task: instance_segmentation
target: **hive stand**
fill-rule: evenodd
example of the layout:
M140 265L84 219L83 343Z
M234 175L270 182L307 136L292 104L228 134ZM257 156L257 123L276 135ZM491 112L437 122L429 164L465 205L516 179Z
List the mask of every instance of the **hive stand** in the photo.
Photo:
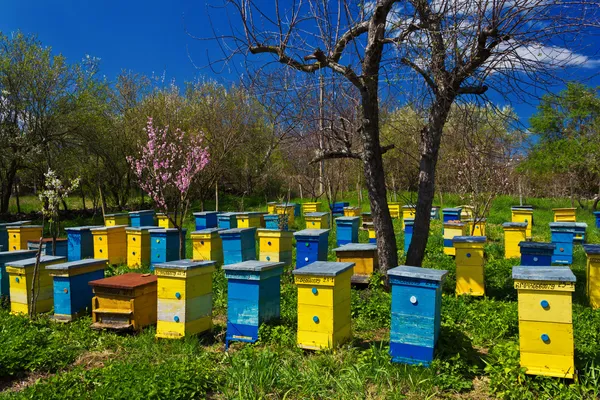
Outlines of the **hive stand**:
M335 347L351 339L351 317L350 298L351 280L354 264L347 262L323 262L319 261L293 271L295 282L298 287L298 333L297 338L299 347L306 349L316 350Z
M556 208L552 209L554 213L554 222L576 222L576 208Z
M219 234L220 228L209 228L201 230L195 231L191 233L191 237L193 246L193 261L215 261L217 265L222 265L223 261L223 250L221 238Z
M224 213L218 214L217 218L218 224L218 228L223 229L232 229L237 228L237 216L236 218L237 213L233 213L231 212L229 213Z
M520 252L519 243L526 240L526 230L528 223L511 222L507 222L502 224L504 231L504 236L505 258L515 258L520 257Z
M573 252L575 232L575 227L574 223L566 222L556 222L554 223L550 223L551 237L551 242L556 245L552 258L552 264L571 265L573 262Z
M8 238L8 251L28 250L28 241L39 240L43 233L42 230L43 229L41 225L12 225L6 227Z
M519 243L521 254L521 265L534 266L548 266L552 265L552 256L555 250L556 244L552 243L532 242L524 241Z
M186 336L198 334L212 329L212 275L215 269L215 261L194 261L185 259L164 263L155 264L155 273L157 277L157 327L156 338L162 338L177 339Z
M283 262L285 266L292 266L293 232L289 231L264 229L258 229L257 234L259 241L259 260L269 262Z
M306 229L293 233L296 241L296 268L302 268L316 261L327 261L329 230L327 229Z
M302 213L305 217L307 215L305 214L319 212L321 211L321 203L319 202L304 202L306 203L302 203L301 208L302 206Z
M139 331L146 326L156 324L157 320L157 276L149 274L133 273L122 274L89 282L95 295L92 300L92 329L104 329L116 331Z
M6 264L13 262L27 259L32 258L36 256L36 252L31 250L20 250L16 251L4 251L0 252L0 298L10 298L10 280L8 274L6 270Z
M329 224L330 214L326 212L311 212L305 214L306 229L329 229Z
M574 345L572 321L572 293L575 289L575 276L568 267L541 267L519 266L513 267L512 274L514 286L518 293L519 334L520 341L520 365L525 368L527 374L550 376L564 378L573 378L575 373L574 360Z
M67 234L67 261L75 261L88 258L94 258L94 243L91 229L97 228L101 228L101 226L83 226L79 227L64 228Z
M89 284L90 281L104 278L105 269L108 261L107 259L87 259L45 266L49 275L53 278L54 310L54 320L62 322L69 322L91 312L93 293L92 289Z
M414 224L414 219L413 219L408 218L403 220L404 228L404 253L407 253L412 239Z
M256 260L256 227L251 228L238 228L218 231L222 241L224 261L224 265L234 264L249 260Z
M156 226L140 226L138 227L130 227L126 228L127 244L127 266L133 268L138 268L144 265L149 265L150 263L151 246L149 230L156 229Z
M167 229L161 228L159 229L153 229L149 230L150 238L150 270L154 270L154 265L160 263L175 261L181 259L179 245L179 231L175 228L171 228ZM183 228L182 233L185 238L187 230ZM185 239L184 241L183 255L185 253Z
M266 262L253 260L223 266L228 283L228 303L227 318L226 349L231 341L254 342L258 341L259 324L279 319L280 315L280 277L283 272L283 262Z
M340 217L335 219L337 230L336 228L337 247L350 243L358 243L358 230L360 221L360 217Z
M94 245L94 258L102 259L106 258L110 264L115 265L127 263L127 242L126 225L117 225L115 226L107 226L91 229Z
M457 296L462 295L481 296L485 296L484 277L484 246L486 242L486 237L478 236L456 236L453 240L453 244L456 254L456 287L455 292Z
M586 291L590 306L594 309L600 308L600 245L596 244L593 245L589 244L583 246L587 256L586 274L587 278L586 283L587 284Z
M532 238L533 214L533 210L532 206L512 206L511 209L511 221L514 222L527 223L526 233L526 237L528 240Z
M453 241L454 237L459 236L465 236L465 223L458 221L450 221L448 222L444 222L444 229L443 234L444 242L444 254L454 256L456 253L455 249L453 245Z
M68 243L66 238L56 238L55 251L54 255L53 253L52 248L52 238L44 238L41 245L42 249L41 255L53 255L64 257L68 257ZM27 249L37 251L40 246L39 238L35 240L29 240L27 244Z
M414 205L403 205L402 208L402 220L401 229L405 230L405 220L410 219L414 220L416 213L416 206Z
M337 262L354 263L354 274L352 275L351 282L354 283L367 284L372 275L378 268L378 261L377 248L376 244L356 243L350 243L334 249L336 253Z
M400 266L387 271L392 291L390 342L390 353L393 362L409 364L421 364L427 367L433 359L436 344L439 337L441 316L441 285L448 271L406 266Z
M141 210L139 211L133 211L129 212L129 216L130 226L133 227L154 226L155 224L154 220L155 216L154 210Z
M105 226L121 226L119 225L129 226L130 221L129 220L129 214L127 213L115 213L113 214L107 214L104 216Z
M19 222L5 223L0 223L0 245L3 249L3 251L9 251L9 246L7 228L13 226L29 225L32 221L17 221Z
M195 227L196 231L212 228L216 228L218 225L218 216L219 212L215 211L206 211L202 212L197 212L193 213L195 220Z

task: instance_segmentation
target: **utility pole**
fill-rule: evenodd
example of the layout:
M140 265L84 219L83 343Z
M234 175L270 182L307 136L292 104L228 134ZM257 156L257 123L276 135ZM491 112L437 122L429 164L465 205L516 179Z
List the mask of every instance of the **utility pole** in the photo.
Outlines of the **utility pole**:
M319 142L319 149L322 155L323 152L324 142L323 138L324 134L324 111L323 107L324 95L324 78L322 74L319 77L319 136L318 134ZM324 193L324 161L322 158L319 162L319 191L321 195Z

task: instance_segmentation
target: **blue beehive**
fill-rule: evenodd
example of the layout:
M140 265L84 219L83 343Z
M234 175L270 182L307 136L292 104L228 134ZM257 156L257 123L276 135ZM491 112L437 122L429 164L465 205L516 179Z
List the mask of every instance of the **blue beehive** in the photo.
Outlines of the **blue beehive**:
M217 215L218 224L218 228L223 229L230 229L237 228L237 216L236 218L237 213L233 213L232 212L228 213L222 213Z
M87 258L93 258L94 254L93 240L93 236L90 229L95 228L99 228L102 226L83 226L79 227L64 228L67 234L67 257L68 261L75 261Z
M452 221L460 221L461 219L461 213L462 209L460 208L444 208L443 211L443 223L446 223Z
M358 243L358 230L360 221L360 217L339 217L335 219L336 225L337 247L350 243Z
M129 212L130 222L130 227L152 226L156 225L154 220L155 214L154 210L142 210L136 211Z
M256 227L249 228L237 228L219 231L219 234L222 240L222 244L224 261L224 265L227 265L239 263L250 260L256 260L256 241L255 237L256 233Z
M430 213L430 217L433 221L433 219L438 220L440 219L440 208L438 207L432 207Z
M441 314L441 285L448 271L443 270L437 270L418 267L400 266L387 271L392 289L391 321L390 340L390 353L393 362L429 365L433 359L435 346L439 337Z
M552 265L552 258L556 245L555 243L549 243L535 242L523 241L519 243L521 255L521 265L532 266L548 266Z
M268 262L252 260L223 266L228 283L228 293L226 347L227 349L230 341L254 342L258 341L259 324L280 318L280 277L283 271L284 262Z
M0 252L0 297L10 297L9 282L9 278L5 268L5 265L10 262L19 261L35 257L37 252L33 250L19 250L15 251L4 251Z
M574 224L574 228L575 232L574 241L576 243L585 243L586 232L587 228L587 223L577 222L575 223Z
M150 270L154 271L154 264L167 262L181 259L179 249L179 234L176 228L159 228L155 229L151 229L148 231L150 235ZM183 235L185 236L187 230L183 228ZM185 253L185 240L183 252Z
M266 229L283 230L288 230L288 216L285 214L264 214L265 225Z
M327 261L328 247L329 229L306 229L293 233L296 240L296 268L301 268L316 261Z
M330 207L332 214L332 216L343 216L344 214L344 208L349 206L349 202L334 202Z
M206 211L204 212L198 212L194 213L196 230L202 230L212 228L216 228L218 225L218 211Z
M412 239L414 223L414 219L405 219L404 222L405 226L404 231L404 252L407 253Z
M595 224L596 228L600 228L600 211L595 211L593 213L595 217Z
M55 320L62 321L70 321L90 312L92 307L93 290L89 283L91 281L104 278L104 272L108 262L108 259L86 259L81 260L46 266L46 270L53 279L54 315Z
M53 254L52 247L52 239L46 238L42 240L41 246L42 248L41 255L53 255L61 257L67 257L68 249L67 243L67 239L61 238L56 238L55 249L55 254ZM31 240L27 242L28 246L28 250L33 250L37 251L40 246L39 240Z
M573 261L573 245L575 234L575 223L565 222L555 222L550 224L552 243L556 245L552 258L552 263L555 264L570 265Z
M32 222L30 221L17 221L19 222L5 223L0 223L0 245L4 250L8 249L8 234L6 229L9 227L19 226L24 225L28 225Z

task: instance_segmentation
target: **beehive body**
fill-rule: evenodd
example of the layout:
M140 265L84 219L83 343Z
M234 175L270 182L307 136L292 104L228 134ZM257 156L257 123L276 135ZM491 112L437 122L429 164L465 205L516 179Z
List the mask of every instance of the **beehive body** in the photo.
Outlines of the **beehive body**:
M520 257L520 250L519 243L520 243L526 240L526 229L529 223L503 223L504 235L505 258L513 258Z
M526 239L532 238L533 213L533 209L531 208L511 207L511 221L514 222L527 223L526 232Z
M430 214L430 218L432 219L439 220L440 218L440 208L438 207L432 207Z
M371 222L369 223L363 223L364 228L368 230L369 243L374 244L376 244L376 232L374 226L375 225Z
M256 260L256 242L255 240L256 228L234 228L236 229L223 230L219 231L222 241L224 265L234 264L249 260Z
M407 253L412 239L414 224L414 219L405 219L403 220L404 226L404 252Z
M587 276L586 285L587 283L586 291L590 305L594 309L600 308L600 245L583 245L587 255L586 276Z
M306 229L293 233L296 240L296 268L301 268L316 261L327 261L329 229Z
M329 222L330 214L326 212L313 212L309 213L305 214L306 229L329 229Z
M42 235L42 226L38 225L20 225L16 226L12 225L7 227L6 229L8 236L8 251L28 250L28 241L39 240Z
M460 216L461 221L472 220L474 216L474 207L469 205L460 205L462 206L457 207L461 209Z
M359 207L345 207L344 210L344 216L349 217L360 217L361 213L361 208Z
M147 325L157 324L157 276L148 274L129 273L89 282L95 295L92 300L92 329L107 329L119 331L126 330L138 331Z
M48 274L53 278L54 314L54 318L59 321L71 321L90 312L92 305L93 291L89 283L91 281L104 278L104 274L107 263L107 259L87 259L51 265L47 266Z
M334 202L334 203L330 205L330 209L333 216L343 216L344 214L344 208L349 206L349 202Z
M335 219L336 225L337 245L338 247L349 243L358 243L358 230L360 221L360 217L340 217Z
M19 222L5 223L0 223L0 246L4 249L1 251L10 251L7 228L25 225L29 225L32 221L17 221Z
M277 262L248 261L240 263L223 266L228 283L228 298L226 348L230 341L254 342L258 340L258 332L260 324L280 318L280 277L283 271L283 263Z
M177 260L172 262L156 264L155 271L157 278L157 330L156 337L163 338L171 338L175 339L190 335L198 334L212 329L212 274L215 269L215 261L208 261Z
M237 228L259 228L261 225L261 219L262 213L254 212L241 212L236 215L237 221Z
M286 206L285 204L278 204L276 207L276 213L280 215L286 215L287 217L287 222L288 226L289 226L293 225L295 219L294 210L295 212L294 207L290 205Z
M217 216L218 223L218 227L221 229L232 229L237 228L237 219L236 214L238 213L222 213Z
M42 248L41 255L53 255L64 257L68 257L68 244L67 239L61 238L56 239L54 255L52 249L53 246L51 238L46 238L42 240L41 247ZM29 250L33 250L37 251L40 246L39 238L37 239L28 241L27 248Z
M287 230L289 229L288 223L288 219L287 215L283 214L268 214L264 215L265 227L266 229Z
M401 266L387 271L392 289L391 322L390 335L390 353L393 362L429 365L434 356L435 346L439 337L441 316L441 285L448 271L414 267Z
M574 224L574 242L577 243L585 243L586 239L586 237L587 223L581 223L577 222L575 223Z
M444 224L448 222L455 221L460 221L461 219L461 209L459 208L444 208L443 211L443 222Z
M150 264L151 244L149 231L157 228L154 226L142 226L138 227L132 227L126 228L127 244L127 265L130 267L135 268Z
M173 261L181 259L180 252L179 232L174 227L169 229L153 229L149 230L150 238L150 269L153 270L155 264L160 263ZM187 229L183 229L181 234L185 237ZM185 239L182 245L184 245L183 254L185 254Z
M34 258L8 262L5 267L10 283L9 292L10 290L11 310L11 314L28 314L31 307L31 290L36 259ZM38 273L38 289L35 309L36 313L41 313L51 311L53 304L53 290L52 279L45 267L54 264L64 262L67 258L54 256L41 256Z
M107 258L110 265L123 264L127 262L127 242L126 225L118 225L116 226L108 226L91 229L94 243L94 258L103 259Z
M396 202L388 202L388 208L390 213L390 217L393 219L397 219L401 217L401 204Z
M114 214L106 214L104 218L105 224L105 226L109 227L110 226L119 226L123 225L125 226L129 226L130 221L129 220L129 214L127 213L116 213Z
M350 243L335 249L337 261L354 264L354 274L352 275L351 282L356 283L368 283L371 276L378 268L378 261L377 248L376 244L354 243Z
M466 234L470 236L486 236L486 219L479 219L476 221L472 219L465 221L466 225Z
M209 228L192 232L191 237L193 245L193 261L215 261L217 265L221 265L223 262L223 252L222 241L219 234L220 228Z
M402 207L402 223L401 227L404 231L405 227L405 221L409 219L412 219L414 223L414 219L416 214L416 209L414 205L405 205L403 206Z
M444 222L444 230L443 234L444 242L444 254L453 256L456 254L455 249L453 245L453 241L454 237L459 236L464 236L465 224L461 222L455 221ZM444 218L446 215L444 213Z
M521 254L521 265L532 266L548 266L552 265L552 256L556 245L552 243L530 242L527 241L519 243Z
M556 245L552 258L552 264L572 265L573 261L573 252L575 232L574 223L562 223L550 223L551 237L551 242Z
M196 231L212 228L216 228L218 225L218 217L217 219L219 213L216 211L206 211L204 212L199 212L193 213L195 220L195 227Z
M91 229L96 228L100 228L100 226L83 226L81 227L65 228L67 235L67 257L68 261L75 261L88 258L94 258L94 241Z
M268 202L267 205L267 213L270 214L276 214L276 207L278 203L276 202Z
M335 347L351 339L351 324L350 293L351 277L353 273L353 263L341 262L315 262L304 267L293 271L295 282L298 288L298 347L316 350Z
M484 277L484 246L486 241L486 237L476 236L458 236L453 239L453 243L456 254L456 287L455 291L456 295L485 296Z
M130 227L134 227L153 226L155 224L154 220L155 214L154 210L142 210L138 211L133 211L129 213Z
M159 213L156 215L157 221L157 223L158 227L167 229L171 229L175 228L175 226L171 220L173 217L174 219L173 214L169 213L171 217L171 219L170 220L169 216L163 213Z
M513 274L514 285L518 293L519 330L521 361L521 366L526 368L526 374L541 375L568 378L574 378L574 347L572 323L572 293L575 288L575 277L568 267L526 267L513 267Z
M553 209L554 215L554 222L576 222L576 208L555 208Z
M305 214L319 212L321 211L321 203L317 202L304 202L306 203L302 203L302 213L305 217L307 215Z
M6 265L10 263L10 262L19 261L35 257L37 252L30 250L19 250L17 251L4 251L0 252L0 297L9 298L10 294L10 279L8 274L6 270Z
M593 212L595 219L595 224L596 228L600 228L600 211L595 211Z
M257 230L257 234L259 241L259 260L269 262L283 262L285 266L291 266L292 262L292 251L293 233L289 231L264 229Z

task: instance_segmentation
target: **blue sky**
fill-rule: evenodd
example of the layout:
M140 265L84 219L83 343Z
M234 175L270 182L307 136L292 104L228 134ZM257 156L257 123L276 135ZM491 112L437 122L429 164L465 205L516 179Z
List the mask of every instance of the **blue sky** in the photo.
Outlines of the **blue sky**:
M165 75L167 79L173 79L180 84L198 77L210 77L226 83L237 81L234 73L215 74L209 69L198 70L194 65L207 66L209 55L217 58L219 51L214 42L194 40L185 33L186 28L195 36L210 37L212 33L208 16L209 2L198 0L172 0L168 2L155 0L104 0L100 1L74 0L14 0L3 2L0 14L0 31L6 34L17 30L37 34L42 43L65 55L70 61L78 61L87 55L100 58L101 73L112 81L122 69L129 70L147 75ZM517 98L511 100L512 105L524 123L535 109L532 105L520 102ZM226 31L227 18L223 11L211 9L212 22ZM596 71L581 68L581 74L589 74ZM596 44L591 41L592 51L596 51ZM498 103L504 104L504 100L497 98Z

